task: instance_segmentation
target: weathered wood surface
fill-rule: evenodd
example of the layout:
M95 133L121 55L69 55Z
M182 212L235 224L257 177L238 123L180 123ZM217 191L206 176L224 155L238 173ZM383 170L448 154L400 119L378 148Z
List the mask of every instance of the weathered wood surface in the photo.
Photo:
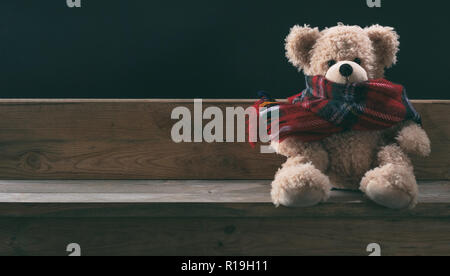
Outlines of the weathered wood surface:
M171 112L175 107L185 106L193 110L193 101L185 100L0 100L0 179L229 179L271 179L282 162L282 158L272 154L260 154L258 149L253 149L245 143L224 143L220 144L194 143L175 144L170 137L171 128L176 121L171 119ZM433 155L427 159L415 159L415 165L418 178L434 180L450 179L450 101L415 101L414 104L423 117L424 125L431 138L433 145ZM250 106L251 100L205 100L202 107L217 106L223 110L227 107L240 106Z
M0 181L0 255L68 255L66 248L69 243L81 244L82 255L160 255L206 256L261 255L266 256L289 255L367 255L366 246L375 242L382 246L382 255L450 255L450 185L449 181L421 182L420 204L413 210L395 211L380 207L368 201L358 192L333 191L329 202L310 208L275 208L269 201L269 181L112 181L16 181Z
M64 181L52 180L0 180L0 202L45 203L139 203L243 203L270 203L270 181L262 180L258 181L246 180L225 181L221 180L199 181L181 180L175 181L153 180L96 180L92 181L82 180L68 180ZM419 199L421 203L450 203L450 181L421 181L420 185L421 191ZM363 201L362 194L356 191L333 190L329 201L333 203L340 203L359 202Z
M375 217L446 218L450 218L450 182L421 182L421 192L418 206L414 210L396 211L383 208L372 203L364 197L362 193L346 191L333 191L330 200L326 203L312 208L300 209L276 208L272 205L270 198L270 181L113 181L59 181L0 181L0 217L154 217L183 217L187 218L198 217L206 217L210 218L225 217L358 217L366 218Z
M342 218L328 219L306 218L299 219L285 218L190 218L155 219L122 217L122 218L18 218L0 219L0 255L68 255L66 248L69 243L78 243L81 247L81 254L86 256L93 255L134 255L231 256L249 255L253 256L318 255L353 255L368 256L367 246L372 243L380 243L382 255L450 255L450 222L449 218L440 220L432 219L409 220L399 219L362 219Z

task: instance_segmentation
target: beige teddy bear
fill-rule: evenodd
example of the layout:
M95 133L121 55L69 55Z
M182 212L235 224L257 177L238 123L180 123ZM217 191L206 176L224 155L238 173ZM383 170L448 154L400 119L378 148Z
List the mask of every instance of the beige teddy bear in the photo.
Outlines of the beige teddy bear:
M328 199L332 187L343 189L360 189L373 201L383 206L395 209L413 208L417 204L418 188L411 161L407 154L426 156L430 154L430 140L420 125L412 121L405 121L383 130L360 131L350 130L341 132L317 141L304 142L294 137L289 137L281 142L272 142L272 146L277 153L287 157L287 161L277 173L272 185L271 195L275 205L298 207L313 206ZM383 78L385 69L395 64L399 45L399 37L393 28L376 25L365 28L340 24L322 31L308 26L294 26L286 39L286 54L290 62L309 76L322 76L333 82L343 84L356 83Z

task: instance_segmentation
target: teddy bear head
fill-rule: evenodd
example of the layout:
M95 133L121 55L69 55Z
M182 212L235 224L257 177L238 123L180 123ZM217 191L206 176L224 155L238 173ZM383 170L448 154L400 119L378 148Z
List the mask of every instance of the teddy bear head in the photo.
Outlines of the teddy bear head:
M303 70L306 75L314 76L319 75L323 76L332 81L340 83L359 82L365 81L369 79L374 79L383 78L385 70L397 62L397 53L399 49L399 37L393 28L374 25L370 27L364 28L357 26L349 26L339 23L337 26L325 29L321 31L317 28L312 28L307 25L303 26L296 25L291 30L286 39L286 55L290 62L300 70Z

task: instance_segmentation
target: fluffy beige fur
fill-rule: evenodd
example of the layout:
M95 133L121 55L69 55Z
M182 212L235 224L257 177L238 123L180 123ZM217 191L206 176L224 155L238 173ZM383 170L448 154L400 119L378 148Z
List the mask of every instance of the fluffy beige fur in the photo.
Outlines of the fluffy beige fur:
M359 189L375 202L386 207L397 209L412 208L417 204L418 189L412 164L407 154L426 156L430 154L430 141L424 130L415 123L409 122L385 131L361 132L345 132L315 143L303 143L291 137L280 143L272 143L272 147L280 154L289 158L276 175L272 185L272 198L275 205L302 207L311 206L327 200L331 187L350 189ZM331 59L339 64L348 63L354 68L354 75L347 79L372 79L384 77L384 70L396 63L399 46L399 37L393 28L376 25L366 28L340 24L322 31L308 26L294 26L286 39L286 56L292 64L309 75L322 75L334 81L342 81L337 73L329 66ZM360 65L355 63L356 58L360 60Z

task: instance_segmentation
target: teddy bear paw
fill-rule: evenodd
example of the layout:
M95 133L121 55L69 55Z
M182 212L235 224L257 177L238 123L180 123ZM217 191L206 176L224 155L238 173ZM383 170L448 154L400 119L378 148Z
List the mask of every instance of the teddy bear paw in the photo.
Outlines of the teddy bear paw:
M328 200L331 189L331 185L327 176L317 169L311 164L303 164L284 168L278 172L276 177L272 184L272 190L271 194L273 202L276 206L297 207L309 207Z
M361 184L361 189L371 200L380 205L393 209L411 209L415 207L417 203L418 187L413 173L411 169L407 167L389 164L380 168L377 168L367 173Z

